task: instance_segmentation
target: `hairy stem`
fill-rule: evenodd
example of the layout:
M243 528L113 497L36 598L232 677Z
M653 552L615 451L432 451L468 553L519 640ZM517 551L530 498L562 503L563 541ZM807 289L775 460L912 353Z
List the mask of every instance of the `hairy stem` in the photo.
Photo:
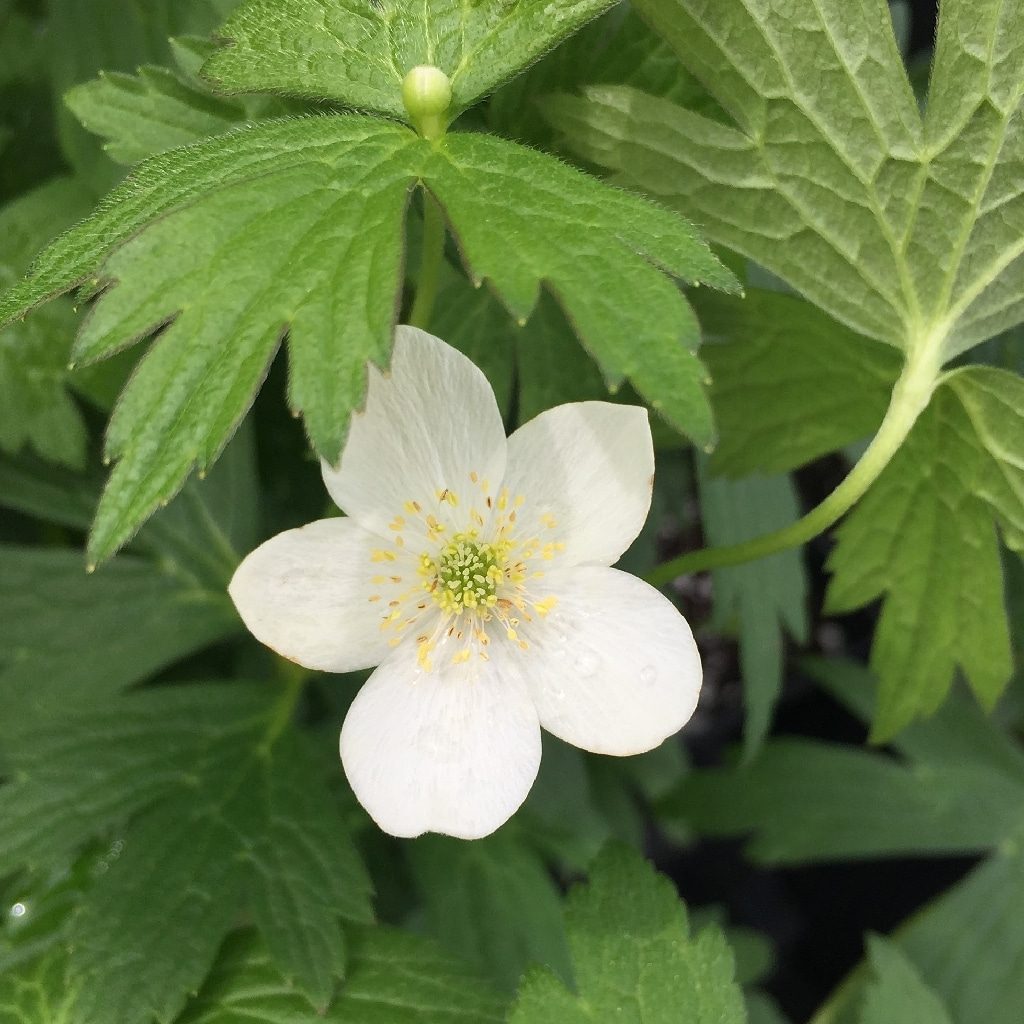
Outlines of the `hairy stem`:
M860 499L889 463L904 441L920 414L926 407L940 379L936 346L923 346L911 353L894 388L888 409L877 433L862 457L843 481L827 498L806 515L791 525L753 540L718 548L707 548L687 553L654 569L645 579L653 585L662 586L679 576L753 561L807 542L832 525Z
M445 230L444 220L438 205L428 194L424 193L424 218L420 265L416 294L408 321L410 325L424 329L428 329L439 286L441 268L444 256Z

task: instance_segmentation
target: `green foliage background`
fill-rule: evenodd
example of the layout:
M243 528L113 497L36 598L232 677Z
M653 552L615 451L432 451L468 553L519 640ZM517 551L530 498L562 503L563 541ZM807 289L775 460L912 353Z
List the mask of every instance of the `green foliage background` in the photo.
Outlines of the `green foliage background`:
M770 996L771 942L712 908L688 908L641 854L659 848L665 861L703 837L745 837L752 862L775 867L855 859L971 855L977 866L886 938L865 936L865 958L811 1018L817 1024L1019 1024L1024 998L1024 702L1018 677L1024 612L1024 7L1019 0L944 0L928 76L901 54L906 7L838 0L424 0L0 0L0 909L0 1024L311 1024L638 1023L785 1024ZM394 323L412 317L474 358L491 380L509 428L558 403L596 398L646 403L655 413L658 478L651 520L622 565L670 588L710 652L735 643L745 711L741 740L721 765L692 769L680 741L623 762L584 754L546 736L541 776L524 808L495 835L471 844L433 835L402 843L379 833L352 798L336 760L337 729L362 677L300 677L245 635L224 589L236 565L261 539L324 513L316 457L337 458L370 361L386 366ZM816 685L863 723L869 743L851 746L773 731L774 708L789 686ZM404 72L423 62L441 66L453 83L446 136L425 140L400 100ZM826 620L874 609L868 664L836 651ZM826 456L850 475L807 516L806 468ZM801 544L837 524L827 548L824 592ZM695 729L721 711L721 673L708 658L710 686ZM695 601L695 570L710 570L710 612Z

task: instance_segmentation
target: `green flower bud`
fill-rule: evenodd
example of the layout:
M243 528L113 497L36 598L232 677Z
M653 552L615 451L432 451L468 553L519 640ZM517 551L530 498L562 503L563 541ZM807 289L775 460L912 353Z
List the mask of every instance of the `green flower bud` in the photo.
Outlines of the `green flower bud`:
M452 95L451 83L447 75L437 67L426 65L413 67L406 75L402 85L402 95L404 104L412 122L423 137L430 140L436 140L444 135L447 125L446 114L451 103Z

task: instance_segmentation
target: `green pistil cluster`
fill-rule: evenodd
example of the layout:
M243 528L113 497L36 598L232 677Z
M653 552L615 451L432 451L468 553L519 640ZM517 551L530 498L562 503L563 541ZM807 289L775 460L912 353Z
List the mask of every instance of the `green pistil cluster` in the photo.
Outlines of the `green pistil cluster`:
M462 533L453 537L440 552L435 560L424 554L421 565L421 574L427 578L425 585L444 612L457 613L467 609L489 608L497 604L497 589L504 577L503 566L505 553L500 545L479 542L474 533Z

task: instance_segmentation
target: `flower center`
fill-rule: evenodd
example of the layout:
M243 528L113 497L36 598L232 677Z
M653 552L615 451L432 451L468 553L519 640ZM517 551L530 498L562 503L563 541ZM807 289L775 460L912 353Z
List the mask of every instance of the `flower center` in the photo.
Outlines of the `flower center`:
M497 588L505 577L505 566L511 545L506 541L490 543L478 541L476 531L456 534L441 550L434 559L425 553L421 558L419 571L436 604L445 612L457 614L467 609L494 607L497 603Z
M428 672L433 667L432 654L442 652L454 665L474 657L488 661L492 635L524 651L530 648L529 635L538 618L545 618L557 602L554 596L542 596L533 589L545 574L540 565L556 558L566 548L564 543L546 538L557 535L557 521L549 512L530 513L525 496L512 496L504 489L494 496L487 481L472 471L468 501L463 503L452 488L439 489L432 500L409 500L388 526L394 538L390 547L372 548L369 560L381 564L382 574L371 576L373 586L382 588L367 599L382 604L381 631L390 634L389 643L395 647L407 636L415 638L418 664ZM463 508L465 528L453 534L451 510ZM407 535L423 542L418 557L406 547ZM409 576L413 564L419 579Z

